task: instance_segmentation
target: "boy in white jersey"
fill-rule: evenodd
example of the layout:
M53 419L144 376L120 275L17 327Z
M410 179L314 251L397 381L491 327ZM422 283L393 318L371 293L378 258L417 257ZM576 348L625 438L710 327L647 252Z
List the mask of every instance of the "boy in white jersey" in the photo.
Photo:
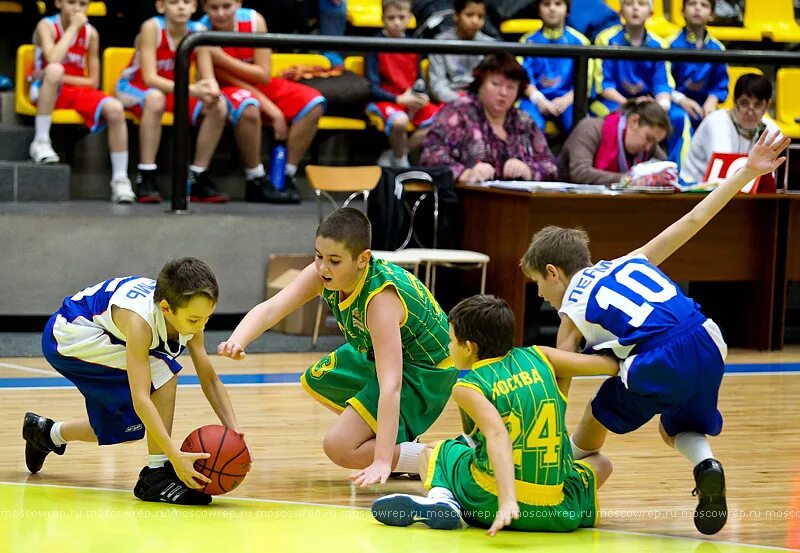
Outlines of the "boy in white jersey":
M585 351L610 350L622 360L619 375L604 381L571 439L575 459L581 459L600 451L608 430L618 434L632 432L660 413L660 432L665 442L679 451L693 464L698 504L694 517L695 527L704 534L715 534L725 525L727 514L724 473L721 464L713 456L705 435L719 435L723 422L716 405L727 349L716 324L705 316L657 266L685 243L716 215L745 184L758 176L775 170L786 158L778 156L790 142L788 138L763 133L743 169L727 179L683 217L640 248L623 257L591 264L586 233L581 230L547 227L535 234L521 264L524 272L538 285L539 295L559 310L562 319L557 338L558 348L574 351L585 339Z
M107 445L143 439L146 429L149 454L148 466L142 469L133 493L144 501L198 505L209 504L212 497L196 491L208 478L193 469L195 460L210 457L205 453L185 453L171 438L178 374L182 367L175 359L187 346L205 395L223 425L237 430L236 419L227 392L216 374L204 347L204 328L216 306L219 292L215 276L207 264L195 258L181 258L169 262L161 270L157 280L132 276L107 280L64 299L62 307L49 319L42 338L43 354L50 364L77 387L86 399L87 419L58 422L30 412L25 415L22 434L26 442L26 464L31 473L38 473L50 451L63 456L68 441L84 441Z

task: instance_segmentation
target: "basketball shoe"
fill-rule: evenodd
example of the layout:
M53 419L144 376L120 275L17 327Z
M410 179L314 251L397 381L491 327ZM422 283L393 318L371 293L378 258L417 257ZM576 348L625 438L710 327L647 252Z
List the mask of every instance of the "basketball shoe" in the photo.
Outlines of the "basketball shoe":
M56 447L50 436L50 431L55 421L28 411L24 417L22 435L26 442L25 453L26 466L31 473L36 474L41 470L45 459L50 452L54 452L58 455L63 455L66 448L66 443Z
M421 522L433 529L453 530L461 527L460 509L456 503L450 501L406 494L392 494L377 499L373 504L371 510L375 519L384 524L394 526L408 526L416 522Z
M710 458L704 460L695 467L693 473L696 484L693 495L698 497L698 503L694 516L694 522L698 531L707 535L715 534L723 528L727 519L727 509L725 493L725 479L722 465L718 460Z
M178 478L171 463L167 462L162 468L153 468L145 467L140 471L139 478L133 490L135 497L147 502L162 502L183 505L206 505L211 503L212 499L210 495L204 494L190 488Z

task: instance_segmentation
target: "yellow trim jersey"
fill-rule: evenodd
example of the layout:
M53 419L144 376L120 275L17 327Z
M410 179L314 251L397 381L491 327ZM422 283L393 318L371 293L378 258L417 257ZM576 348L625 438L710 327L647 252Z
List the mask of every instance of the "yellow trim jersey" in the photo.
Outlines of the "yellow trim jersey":
M394 288L404 307L405 315L400 328L404 361L430 366L449 365L449 330L446 316L430 292L417 277L397 265L372 257L356 288L347 299L340 301L339 292L323 288L322 297L330 307L349 344L370 357L374 357L372 340L368 329L367 310L370 302L376 295L389 286Z
M573 457L565 422L566 399L558 388L553 367L536 346L527 348L515 348L503 357L481 360L455 385L468 387L479 392L493 404L502 417L511 438L517 491L520 501L533 505L555 505L563 500L563 483L573 469ZM470 468L474 479L482 488L496 494L496 489L487 489L494 484L493 472L488 456L485 437L466 414L462 413L465 429L477 444Z

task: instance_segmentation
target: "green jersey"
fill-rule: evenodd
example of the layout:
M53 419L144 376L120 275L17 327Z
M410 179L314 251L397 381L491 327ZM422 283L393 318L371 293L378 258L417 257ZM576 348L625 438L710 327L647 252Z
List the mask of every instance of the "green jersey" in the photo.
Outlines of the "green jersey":
M405 315L400 328L404 361L429 366L436 366L448 359L449 328L446 316L428 289L412 274L398 266L383 260L371 258L368 266L353 293L346 300L340 301L339 292L323 288L322 296L331 309L350 346L374 358L372 341L367 324L367 308L373 297L390 285L394 288L404 307Z
M528 348L515 348L502 358L485 359L476 364L456 385L469 387L478 391L494 405L504 421L511 438L519 499L528 504L550 504L561 496L564 481L573 468L573 457L565 422L566 400L557 386L554 369L536 346ZM494 480L486 446L486 439L471 419L462 413L465 430L477 444L471 468L474 479L481 485L491 486Z

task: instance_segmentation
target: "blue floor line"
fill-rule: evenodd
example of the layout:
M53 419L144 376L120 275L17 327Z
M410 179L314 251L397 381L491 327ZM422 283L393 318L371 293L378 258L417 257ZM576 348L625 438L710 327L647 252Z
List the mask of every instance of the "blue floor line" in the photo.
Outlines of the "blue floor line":
M254 373L252 374L233 374L219 375L222 382L230 385L299 383L300 373ZM0 378L0 388L34 388L73 387L72 383L62 377L10 377L8 378ZM800 363L769 363L763 364L750 363L727 365L725 372L729 374L742 373L800 373ZM178 385L199 385L199 380L196 375L179 375ZM461 371L460 376L464 375L467 371Z

